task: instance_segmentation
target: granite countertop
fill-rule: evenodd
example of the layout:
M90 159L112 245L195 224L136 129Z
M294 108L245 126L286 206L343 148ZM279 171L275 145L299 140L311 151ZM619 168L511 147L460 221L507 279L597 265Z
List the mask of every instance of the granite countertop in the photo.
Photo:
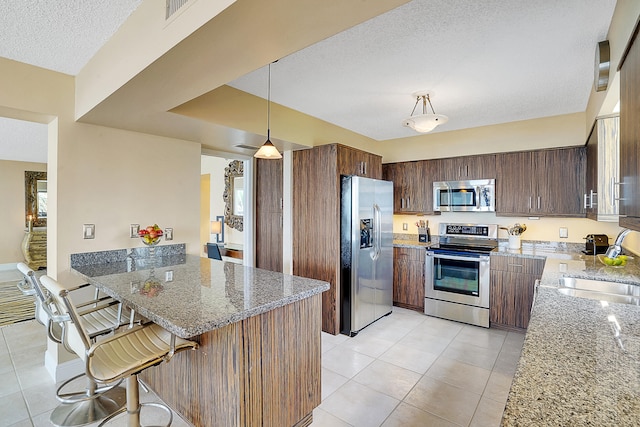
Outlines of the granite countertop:
M190 255L157 256L154 266L150 258L139 259L134 262L130 258L101 264L76 265L72 269L107 294L119 300L142 315L182 338L189 338L312 296L329 289L328 282L298 277ZM156 295L157 289L145 290L145 281L151 278L162 288Z
M433 242L427 242L427 243L416 241L418 240L393 240L393 246L396 247L414 248L419 249L425 249L431 246Z
M520 360L510 391L502 422L502 426L636 426L640 417L640 307L633 305L609 303L563 295L556 290L562 276L598 279L640 285L640 264L637 259L630 260L624 268L605 267L595 257L576 252L528 251L523 248L519 256L546 256L545 267L534 305ZM505 249L491 255L495 256L519 254Z

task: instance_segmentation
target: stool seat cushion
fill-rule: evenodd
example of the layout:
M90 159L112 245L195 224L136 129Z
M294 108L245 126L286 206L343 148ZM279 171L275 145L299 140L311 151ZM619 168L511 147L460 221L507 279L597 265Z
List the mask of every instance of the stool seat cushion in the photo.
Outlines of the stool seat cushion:
M147 324L112 336L96 343L88 351L87 367L92 377L99 382L109 382L132 375L163 361L170 350L171 340L171 333L156 324ZM196 347L197 343L175 337L175 351Z

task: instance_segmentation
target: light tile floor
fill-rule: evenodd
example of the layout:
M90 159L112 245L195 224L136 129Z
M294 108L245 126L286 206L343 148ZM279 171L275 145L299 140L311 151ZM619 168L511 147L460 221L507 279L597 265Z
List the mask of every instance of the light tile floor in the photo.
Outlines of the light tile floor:
M353 338L322 333L322 403L315 411L312 427L473 426L498 427L523 343L524 334L476 327L426 316L419 313L395 307L393 313L369 326ZM37 427L50 425L49 416L58 403L54 396L56 386L44 368L45 336L44 327L33 321L2 327L0 333L0 426ZM144 394L141 389L141 401L159 400L152 392ZM188 423L175 414L173 426L188 427ZM125 425L124 418L111 425Z

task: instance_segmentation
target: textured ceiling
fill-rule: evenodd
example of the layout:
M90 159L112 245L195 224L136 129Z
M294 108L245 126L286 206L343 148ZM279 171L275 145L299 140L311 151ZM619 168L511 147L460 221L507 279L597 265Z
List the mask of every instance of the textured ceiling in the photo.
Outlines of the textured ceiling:
M411 93L426 89L434 92L432 103L436 113L449 115L449 122L435 129L440 132L585 111L592 86L596 42L606 39L616 0L480 0L415 0L410 3L280 60L272 66L272 101L378 140L416 136L415 131L401 126L402 120L410 115L415 102ZM233 87L266 98L267 70L263 68L229 83Z
M10 59L71 75L77 75L84 66L138 6L142 0L81 1L77 0L8 0L0 2L0 56ZM41 124L3 118L0 118L0 159L46 163L47 159L47 126Z
M111 0L105 1L87 0L5 0L0 3L0 56L75 76L105 42L112 36L126 19L138 6L143 0Z
M272 67L272 101L377 140L415 136L415 132L401 126L401 121L410 114L414 104L413 91L432 90L435 112L449 116L449 122L433 131L439 132L584 111L592 88L594 51L597 42L605 39L615 5L615 0L420 0L416 0L279 60ZM77 74L139 4L141 0L82 1L77 0L16 0L0 2L0 56L73 75ZM266 99L267 71L266 66L228 84ZM8 122L0 123L0 160L9 137L1 135Z

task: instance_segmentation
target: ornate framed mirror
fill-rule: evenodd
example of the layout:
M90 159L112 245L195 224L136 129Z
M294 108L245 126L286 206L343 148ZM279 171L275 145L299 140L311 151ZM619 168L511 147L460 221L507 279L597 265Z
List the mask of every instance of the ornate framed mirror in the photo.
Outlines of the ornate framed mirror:
M225 203L224 222L230 227L243 232L244 197L244 186L243 165L242 161L235 160L230 162L228 167L225 168L225 186L223 194L223 198Z
M47 227L47 172L25 171L25 227L28 227L30 217L34 227Z

